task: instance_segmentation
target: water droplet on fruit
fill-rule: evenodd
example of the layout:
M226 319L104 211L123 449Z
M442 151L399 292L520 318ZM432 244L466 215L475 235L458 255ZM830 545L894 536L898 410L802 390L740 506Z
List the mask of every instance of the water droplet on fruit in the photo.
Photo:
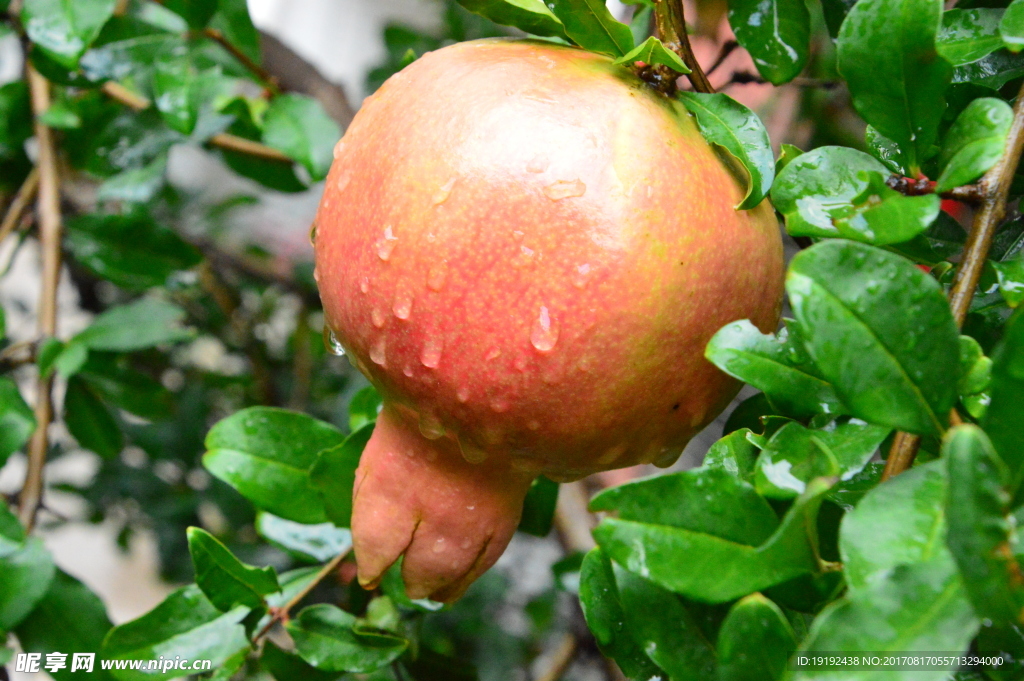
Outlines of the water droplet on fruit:
M469 549L472 544L472 540L468 538L467 538L462 541L461 546L462 549Z
M493 411L497 413L502 413L507 411L511 405L509 401L506 397L501 396L490 399L490 406Z
M333 149L333 158L335 159L339 158L344 149L345 145L344 139L340 139L336 144Z
M412 298L405 294L399 294L394 303L393 308L393 312L396 317L401 320L407 320L410 316L413 303Z
M403 369L403 374L407 377L412 377L414 373L413 370L412 366L408 365L406 365Z
M440 420L434 415L427 413L420 416L419 425L420 433L429 440L435 440L440 438L444 435L445 430Z
M381 328L385 325L386 321L386 316L384 312L380 309L374 308L371 312L371 320L373 325L377 328Z
M398 238L394 233L393 229L390 225L385 228L383 236L376 243L377 253L380 259L386 262L390 259L396 245Z
M359 284L360 291L364 294L368 293L370 286L368 277L363 277Z
M468 463L475 464L481 463L487 459L488 455L484 450L476 447L470 443L457 439L462 456ZM468 507L470 511L476 507Z
M532 263L536 252L524 245L520 246L520 252L512 259L512 265L516 267L525 267Z
M442 553L445 549L445 540L443 537L437 539L432 547L432 552L437 553Z
M538 154L529 161L526 168L528 172L535 173L541 173L548 169L550 162L549 158L543 154Z
M309 240L311 245L315 246L317 231L317 222L318 221L314 220L311 225L309 232Z
M586 184L579 179L570 181L559 181L545 187L543 191L548 198L554 200L562 200L567 198L580 197L584 195L586 191Z
M572 278L573 285L581 289L586 286L592 273L592 269L590 265L586 263L575 266Z
M442 353L443 345L442 339L438 337L432 337L427 339L420 356L421 363L426 367L431 369L437 367Z
M325 349L331 354L337 356L345 356L345 350L332 330L325 324L323 331L323 338Z
M320 279L319 269L315 267L314 266L313 277L315 282L319 283Z
M471 511L475 510L476 506L474 505L469 505L465 508L470 511Z
M452 177L433 194L432 199L432 203L435 205L439 205L443 203L448 199L457 180L457 177Z
M351 177L349 171L342 171L336 183L336 191L340 193L344 191L348 185L350 181Z
M444 259L432 266L428 273L427 280L427 286L432 290L439 291L444 287L448 274L448 263Z
M485 357L485 360L490 361L500 357L501 353L500 349L496 347L490 349Z
M586 356L580 358L576 365L579 370L585 373L589 372L591 368L591 360Z
M456 395L457 399L460 403L464 403L468 402L470 396L470 392L468 388L464 386L457 389Z
M380 366L385 366L386 360L386 339L382 336L372 345L369 354L371 361Z
M557 343L559 332L556 320L552 318L546 306L541 306L537 320L534 322L530 337L531 343L539 352L548 352L552 350Z
M521 241L523 238L525 234L524 232L519 230L515 230L514 232L513 230L513 236L516 241Z

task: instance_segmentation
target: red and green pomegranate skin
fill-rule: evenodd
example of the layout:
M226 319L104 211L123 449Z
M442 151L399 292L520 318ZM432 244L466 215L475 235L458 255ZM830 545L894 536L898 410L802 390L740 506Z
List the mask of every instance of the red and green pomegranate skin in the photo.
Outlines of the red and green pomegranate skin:
M719 327L746 318L765 331L775 330L781 303L783 260L778 224L767 201L752 211L736 211L744 190L700 135L688 112L603 56L553 44L513 40L487 40L457 44L425 55L386 82L363 106L338 146L317 217L316 267L327 322L354 362L384 396L385 406L357 471L352 527L360 581L370 587L400 555L409 596L453 600L500 556L518 524L524 494L538 474L562 481L642 462L671 463L689 439L717 415L734 395L738 386L703 358L704 346Z

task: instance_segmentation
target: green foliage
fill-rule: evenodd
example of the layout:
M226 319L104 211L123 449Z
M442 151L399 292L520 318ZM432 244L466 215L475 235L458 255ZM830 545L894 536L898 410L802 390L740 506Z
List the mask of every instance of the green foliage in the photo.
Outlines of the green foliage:
M759 72L766 80L777 85L788 82L798 75L805 67L810 50L811 19L805 3L798 0L771 0L767 2L752 0L735 0L729 3L729 20L738 42L748 50Z
M682 74L686 74L691 72L679 56L670 50L657 38L651 36L624 55L615 60L614 64L630 64L639 61L652 65L657 64L665 65Z

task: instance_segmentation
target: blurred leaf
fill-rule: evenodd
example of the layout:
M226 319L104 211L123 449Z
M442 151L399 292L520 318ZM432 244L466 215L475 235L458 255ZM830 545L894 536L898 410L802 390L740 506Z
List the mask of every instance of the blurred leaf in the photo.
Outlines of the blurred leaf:
M356 471L363 451L374 430L374 423L368 423L347 437L338 445L325 449L318 454L309 469L310 484L319 491L327 519L337 526L346 528L350 526L352 509L353 493Z
M0 506L0 548L0 632L10 631L28 616L48 591L55 572L55 567L51 555L38 537L25 538L24 531L10 513Z
M21 153L25 141L32 136L32 116L27 85L25 81L17 80L0 86L0 157L11 158Z
M21 12L21 21L30 40L50 57L67 68L74 69L80 58L96 38L105 23L112 15L116 4L114 0L24 0Z
M694 116L702 134L709 143L720 146L739 161L747 173L749 182L745 198L736 208L742 210L755 208L770 191L774 178L774 158L767 132L762 122L754 112L725 94L708 94L693 92L679 92L678 97Z
M1024 670L1024 628L1015 625L989 626L983 622L976 641L977 649L980 655L994 655L1001 658L999 665L988 665L980 679L968 681L1017 681Z
M82 118L63 100L56 100L39 118L40 122L52 128L59 129L70 129L82 127Z
M629 570L679 594L707 603L726 602L818 569L813 522L824 494L831 485L831 481L817 480L808 485L807 492L793 504L772 536L758 547L742 545L711 535L680 528L606 517L593 532L599 546L615 561ZM687 565L687 570L679 570L679 565Z
M276 545L308 562L325 562L351 549L351 531L337 527L332 523L306 524L294 522L265 512L257 514L256 529L259 534Z
M749 440L747 436L751 431L745 427L724 436L712 445L705 456L702 467L708 469L721 469L746 482L752 482L755 464L759 451Z
M327 174L333 160L333 149L341 134L339 127L326 113L318 101L310 97L297 94L285 94L274 98L264 117L263 143L284 153L305 167L314 181L322 180Z
M993 262L992 264L997 274L1000 291L1004 299L1011 308L1017 308L1024 300L1024 253L1020 253L1005 262Z
M69 681L82 675L70 671L72 653L95 653L100 650L105 635L113 626L99 597L79 581L61 570L57 570L46 593L33 610L15 629L21 648L26 652L36 652L45 655L57 651L69 655L67 667L48 674L56 681ZM112 677L96 663L89 677L108 681Z
M783 412L797 416L808 416L819 413L833 414L842 413L844 409L830 384L821 378L797 338L791 338L787 329L781 330L777 336L762 333L748 320L742 320L728 325L719 330L707 345L704 356L722 371L763 391L772 403L779 406Z
M104 181L97 192L97 198L102 201L122 201L130 203L144 203L149 201L158 193L165 183L165 177L168 159L167 154L162 154L141 167L128 169Z
M828 429L809 429L796 422L789 423L773 435L757 459L755 474L755 486L759 494L769 498L784 499L794 498L803 493L809 480L820 477L832 477L848 481L863 469L890 431L887 427L870 425L855 419Z
M945 467L941 461L917 466L879 485L867 493L843 521L840 536L840 553L848 586L854 592L865 589L897 566L934 560L938 554L949 554L944 544L945 518L943 511L947 489Z
M221 75L219 68L203 69L197 62L196 56L186 45L171 52L159 54L153 64L152 82L154 103L168 127L185 135L193 134L204 107L210 107L213 100L220 95L230 93L226 86L230 81Z
M270 672L277 681L332 681L338 678L341 674L340 672L327 672L321 671L310 665L298 656L284 651L271 640L267 638L260 660L265 669Z
M1024 310L1018 309L1006 324L1003 338L992 354L991 402L982 425L1010 472L1010 490L1018 489L1024 474L1024 431L1020 424L1021 406L1024 402Z
M961 335L960 340L960 358L961 376L957 389L961 397L976 394L988 388L991 377L991 360L984 356L982 349L975 339Z
M901 254L915 261L933 266L958 254L963 249L967 236L962 226L946 212L942 210L934 222L926 230L909 241L899 244L888 245L887 249Z
M99 657L108 660L173 660L176 656L191 660L211 660L213 670L217 668L240 650L250 648L242 621L249 612L248 608L240 606L224 613L213 606L195 583L177 589L152 610L136 619L116 627L106 637ZM111 674L122 681L143 681L155 679L170 679L182 676L180 669L161 672L127 669L114 669Z
M1009 51L1016 53L1024 49L1024 2L1016 0L1009 4L998 25L999 35Z
M1003 12L997 9L984 8L970 9L954 9L944 11L940 31L936 41L936 49L943 58L955 67L982 59L1003 46L999 31L999 25Z
M837 43L838 70L847 81L856 111L871 125L906 152L912 174L927 156L929 148L934 142L945 105L944 94L952 74L952 68L934 49L941 22L942 0L907 0L897 3L886 0L859 0L848 13L840 30Z
M272 189L283 192L297 192L307 190L306 185L295 176L294 163L260 159L244 153L218 149L225 163L233 170L243 176L254 180ZM234 121L226 131L252 141L261 141L262 133L262 120L258 123L253 117L252 107L243 98L234 98L220 112L236 117Z
M336 671L371 672L397 659L407 648L408 642L403 638L383 634L367 635L356 632L357 618L333 605L321 604L304 608L298 616L287 624L287 628L302 658L318 669L325 671Z
M821 4L829 33L834 40L839 34L840 28L846 16L857 0L822 0Z
M670 50L656 37L650 36L640 44L612 63L617 64L632 64L638 61L651 65L658 64L667 66L679 73L686 74L691 72L679 56Z
M658 676L663 672L649 658L626 625L626 613L620 597L611 562L601 549L595 548L587 554L581 567L580 584L580 603L587 623L602 653L614 660L628 677L650 679Z
M766 395L758 393L744 400L735 408L728 418L723 428L723 436L744 428L748 429L753 433L762 433L765 428L762 419L774 413L774 409L769 402Z
M565 35L565 30L561 22L542 0L458 0L460 4L468 10L502 25L514 26L528 33L541 36L554 36L561 37Z
M139 290L163 285L173 273L193 267L201 261L200 253L169 229L157 224L148 213L138 211L125 215L92 213L76 216L68 220L65 245L77 261L98 276L130 290Z
M1000 49L979 60L958 66L953 72L952 83L972 83L994 89L1002 88L1007 82L1024 75L1024 55L1011 53L1005 49Z
M319 523L327 520L318 490L313 486L308 472L320 452L343 443L345 439L342 433L329 424L300 413L269 407L250 407L221 420L209 432L205 441L207 451L203 458L203 465L216 477L228 483L260 509L293 521L303 523Z
M7 377L0 377L0 468L5 464L10 455L22 448L29 440L36 428L36 423L33 411L25 402L15 382Z
M551 532L559 490L559 484L540 475L532 484L528 491L524 502L522 515L517 530L539 537L545 537Z
M548 0L544 3L562 23L565 35L582 48L616 57L621 57L634 48L632 34L628 27L615 19L601 0ZM517 0L528 3L532 0Z
M108 459L118 456L124 446L123 436L117 421L89 385L77 375L69 379L64 404L64 418L69 431L82 447Z
M131 303L109 308L93 320L90 326L72 338L70 343L80 343L92 350L128 352L191 339L194 332L180 326L185 317L184 310L171 303L157 298L147 297Z
M217 0L217 11L209 23L210 27L222 32L226 40L248 57L253 62L259 64L261 60L259 34L252 22L249 13L246 0Z
M935 189L936 193L944 192L976 180L994 165L1002 155L1005 141L1013 118L1012 108L1005 102L996 98L987 97L973 100L956 120L947 133L937 161L942 170Z
M349 428L353 433L368 423L375 422L380 411L383 399L373 386L369 385L362 389L353 396L349 403L348 409L349 417Z
M87 361L79 367L77 374L105 401L111 403L119 408L147 419L158 420L168 418L173 410L174 395L159 382L149 376L131 368L123 357L101 352L88 353ZM82 347L72 343L71 347Z
M781 609L773 602L756 592L742 599L732 606L719 632L717 641L718 659L718 680L723 681L773 681L783 677L791 653L796 649L797 641L792 628Z
M254 609L264 608L263 597L280 590L275 570L271 567L257 568L243 564L230 550L208 532L196 527L189 527L187 533L190 553L195 569L196 583L214 606L225 613L239 604Z
M902 257L858 243L837 240L820 243L799 253L791 262L786 287L808 351L822 375L831 382L842 401L858 419L921 434L941 433L955 398L955 383L948 380L948 368L957 366L959 355L958 335L947 300L939 284ZM890 310L902 310L906 313L894 316Z
M380 585L380 590L395 603L401 607L422 612L435 612L444 608L446 604L428 599L412 599L408 598L404 581L402 577L402 569L403 557L401 557L385 572Z
M750 54L759 73L771 83L779 85L790 81L803 70L809 55L811 26L810 15L804 2L797 0L733 0L729 5L729 21L738 41Z
M634 44L638 45L642 43L650 36L651 30L652 14L653 10L651 6L638 5L635 10L630 22L630 30L632 34Z
M216 12L219 5L219 0L163 0L163 5L168 9L176 13L185 19L190 29L199 30L204 28Z

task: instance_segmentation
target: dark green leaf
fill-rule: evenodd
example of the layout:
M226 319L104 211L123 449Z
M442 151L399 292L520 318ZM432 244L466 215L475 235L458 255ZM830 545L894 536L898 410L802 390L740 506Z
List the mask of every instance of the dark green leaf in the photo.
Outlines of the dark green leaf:
M755 462L759 454L758 448L750 442L746 436L752 432L745 427L727 434L712 445L705 456L702 468L719 468L746 482L752 482Z
M50 57L70 70L76 67L79 59L97 37L104 24L112 15L116 4L114 0L24 0L20 19L30 40Z
M5 463L11 454L17 451L26 444L34 431L36 426L33 410L26 404L15 382L8 377L0 377L0 468Z
M32 116L27 85L24 81L15 81L0 86L0 157L7 158L14 158L22 153L24 142L33 135L32 124Z
M992 353L991 401L983 425L995 448L1010 470L1011 490L1017 489L1024 474L1024 431L1021 427L1021 406L1024 402L1024 309L1018 309L1007 323L1002 341Z
M891 245L887 248L910 258L915 261L933 266L959 253L963 248L966 238L966 233L961 225L943 210L925 232L904 243Z
M356 630L357 618L333 605L321 604L305 608L286 626L302 658L318 669L325 671L342 671L365 672L373 671L393 661L404 652L409 642L397 636L381 634L367 635Z
M714 335L705 351L705 356L724 372L761 390L785 413L797 416L810 416L817 413L836 414L845 411L831 385L820 377L799 343L784 329L776 336L761 333L748 319L726 325Z
M173 660L178 657L190 660L211 660L213 670L217 669L227 660L249 645L242 622L250 609L241 606L225 613L214 607L195 584L177 589L152 610L141 617L116 627L106 636L100 658L110 660L151 660L159 667L159 660ZM183 676L179 669L160 672L125 668L112 670L113 676L123 681L144 681L156 679L170 679Z
M984 356L982 349L975 339L968 336L960 336L960 359L961 375L957 390L961 397L977 394L987 389L990 383L992 362L989 358Z
M210 22L210 27L222 32L226 40L248 57L253 62L259 64L261 59L259 34L252 22L248 10L246 0L217 0L218 9Z
M691 92L681 92L678 96L695 118L702 134L709 143L720 146L737 159L749 175L748 189L744 199L736 208L741 210L755 208L768 193L774 180L774 158L767 131L758 116L749 109L723 93L709 94Z
M758 593L749 595L732 606L718 634L718 680L723 681L774 681L783 677L790 654L796 649L797 641L792 628L781 609L772 601Z
M407 594L406 587L401 572L403 559L401 556L385 573L380 586L382 592L401 607L422 612L435 612L445 608L443 603L426 599L410 599Z
M9 631L26 617L46 594L55 573L55 568L52 557L38 537L24 538L23 534L12 534L9 528L0 527L0 572L0 632Z
M904 164L904 153L895 142L886 137L873 127L868 125L865 130L865 141L870 152L888 168L894 172L905 176L909 171Z
M318 101L310 97L297 94L286 94L274 98L264 117L263 143L279 150L304 166L314 181L323 179L330 168L333 158L333 149L341 134L339 127L326 113Z
M780 152L775 165L775 172L776 176L792 161L804 153L804 151L794 145L783 143L780 148Z
M804 2L800 0L734 0L729 3L729 21L738 41L750 54L759 72L766 80L777 85L788 82L801 73L808 59L811 28L810 15Z
M563 24L565 35L578 45L584 49L617 57L621 57L634 48L630 28L614 18L604 3L599 0L546 0L545 4Z
M264 608L264 596L279 591L276 573L272 567L257 568L243 564L217 539L201 528L191 527L187 530L189 549L195 570L196 583L214 606L226 613L238 604L254 609Z
M100 187L97 193L97 199L104 201L122 201L130 203L145 203L152 199L164 185L168 158L165 154L157 157L147 164L143 166L126 170L106 180Z
M462 0L458 3L468 10L502 25L514 26L534 35L564 37L565 30L561 22L542 0Z
M667 66L679 73L686 74L691 72L679 56L667 48L658 38L651 36L636 47L614 61L613 64L631 64L638 61L651 65L658 64Z
M645 41L650 35L653 8L650 6L638 5L635 10L630 22L630 29L633 36L633 42L638 45Z
M75 336L70 342L83 344L92 350L128 352L165 344L176 343L193 338L191 331L180 326L185 317L184 310L171 303L157 298L147 297L125 305L110 308L94 319L90 326Z
M371 384L362 389L353 396L348 406L349 418L349 426L352 432L358 430L368 423L375 422L382 405L382 397Z
M774 410L764 393L758 393L753 396L741 402L733 411L728 418L723 428L723 436L744 428L748 429L753 433L763 433L765 428L763 418L774 414Z
M305 561L322 563L329 560L351 548L351 533L346 529L338 528L332 523L306 524L298 523L278 517L269 513L262 512L257 515L256 530L266 539Z
M560 485L540 475L532 484L524 501L523 512L517 529L528 534L541 537L547 536L551 530Z
M902 257L858 243L835 240L820 243L801 252L792 260L786 286L808 350L822 375L831 382L843 403L858 417L869 422L922 434L941 433L955 398L955 382L948 381L948 372L959 363L958 335L947 301L939 283ZM905 311L899 315L891 314L892 309Z
M288 192L304 191L307 187L295 174L294 163L275 160L258 159L248 154L224 150L220 150L223 159L228 166L241 175L249 178L277 191ZM253 107L244 98L236 98L221 108L221 112L236 117L226 132L254 141L260 141L262 134L262 124L257 124L253 116Z
M191 29L196 30L202 30L216 12L219 4L218 0L164 0L163 5L168 9L178 14L185 19Z
M1000 292L1009 306L1016 309L1024 300L1024 251L1004 262L993 262L992 264L997 274Z
M1024 2L1016 0L1008 6L999 23L999 35L1007 48L1012 52L1018 52L1024 49Z
M936 51L935 44L941 22L942 0L907 0L897 3L887 0L859 0L845 18L838 37L838 69L848 84L855 108L866 121L906 152L912 174L927 156L930 146L934 143L945 104L944 95L952 74L952 68Z
M944 192L976 180L996 163L1002 155L1005 141L1013 118L1013 111L1007 103L997 98L980 98L971 102L956 120L947 133L937 161L942 171L937 181L935 192Z
M830 35L835 39L839 34L840 28L846 16L857 0L821 0L822 7L827 27Z
M65 411L65 421L69 431L83 448L88 449L108 459L118 456L124 445L123 435L117 422L111 413L88 384L78 376L74 376L68 382L64 405Z
M942 26L936 42L936 47L940 55L955 67L982 59L1003 46L999 31L1000 20L1003 13L999 9L980 8L978 9L952 9L943 13Z
M956 67L952 79L952 83L972 83L994 89L999 89L1008 82L1024 75L1024 55L1011 53L1007 50L1001 49L979 60Z
M321 671L310 665L297 655L285 652L272 641L268 639L264 645L263 653L260 659L262 664L273 676L278 681L332 681L340 676L340 672L327 672Z
M102 399L126 411L148 419L158 420L170 417L173 401L171 392L155 379L130 367L127 358L100 352L90 352L87 360L80 368L78 373Z
M356 470L363 450L374 431L374 423L368 423L350 435L338 445L321 451L309 469L309 478L312 485L320 492L326 517L338 527L349 527L351 522L353 491Z

